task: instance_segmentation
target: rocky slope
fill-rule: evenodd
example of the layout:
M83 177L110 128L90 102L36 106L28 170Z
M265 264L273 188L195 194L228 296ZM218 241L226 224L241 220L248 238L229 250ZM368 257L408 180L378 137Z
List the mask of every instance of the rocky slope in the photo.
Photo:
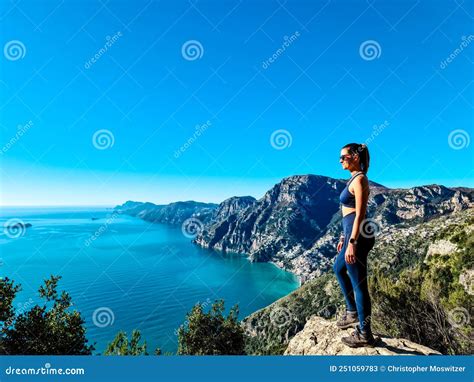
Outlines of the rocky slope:
M451 292L456 296L462 296L462 290L466 291L464 297L469 302L468 296L472 296L473 285L471 276L474 263L473 255L474 208L439 217L407 227L402 224L383 227L377 235L374 247L369 256L369 272L376 269L386 272L393 281L389 283L395 286L402 272L422 265L429 274L439 273L446 276L450 283L449 287L445 287L446 292ZM315 315L329 319L335 316L344 306L341 292L332 270L305 282L299 289L244 318L242 324L249 338L248 354L283 354L291 338L303 329L309 318ZM472 325L471 321L464 318L474 304L454 302L457 307L451 310L457 314L461 312L460 318L462 322ZM459 261L457 253L464 253L464 261ZM450 273L447 268L450 264L456 272ZM375 320L373 325L381 327L380 323ZM444 300L449 300L447 295Z
M204 203L192 201L181 201L172 203L165 205L158 205L148 202L144 203L142 202L128 201L125 203L115 207L115 211L128 215L140 218L144 220L152 222L176 225L182 224L187 219L192 217L199 219L203 224L210 222L215 212L219 205L211 203Z
M383 336L375 336L378 340L374 347L352 348L345 345L340 341L342 337L349 336L354 329L350 328L342 330L337 328L334 320L330 321L317 316L312 316L306 323L303 329L294 336L290 341L283 355L440 355L440 353L425 346L417 344L406 339L394 338Z
M328 270L335 254L335 245L341 230L341 219L339 201L339 194L345 186L346 181L315 175L295 175L284 179L270 190L259 200L245 204L240 208L220 214L218 220L211 220L194 240L198 245L219 250L247 254L251 261L270 261L282 268L301 276L303 281L320 275ZM367 215L372 221L372 226L377 230L396 224L411 225L428 220L434 217L448 214L474 206L474 190L465 188L449 188L437 185L432 185L403 189L390 189L375 183L370 183L371 191Z

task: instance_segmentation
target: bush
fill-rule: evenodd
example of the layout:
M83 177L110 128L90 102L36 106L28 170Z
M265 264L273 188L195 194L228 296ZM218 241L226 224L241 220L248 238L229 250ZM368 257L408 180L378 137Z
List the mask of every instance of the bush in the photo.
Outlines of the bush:
M64 291L58 296L57 287L60 276L51 276L39 289L40 296L46 300L46 304L42 306L36 305L26 312L16 313L13 308L13 301L21 287L7 278L0 281L0 295L2 299L0 307L0 321L1 325L0 340L0 354L57 355L90 355L95 347L87 345L85 334L84 321L78 311L68 309L73 305L70 296Z
M178 355L240 355L245 354L244 349L244 331L238 320L238 306L236 305L231 309L227 317L223 316L224 308L224 300L217 300L212 306L209 312L205 313L201 303L197 303L186 316L186 322L178 330Z
M141 333L137 330L133 330L130 341L128 339L127 335L124 331L120 331L116 336L114 340L109 344L104 354L105 355L131 355L135 356L140 355L148 355L146 342L140 344L141 337ZM154 354L158 355L162 352L157 348Z

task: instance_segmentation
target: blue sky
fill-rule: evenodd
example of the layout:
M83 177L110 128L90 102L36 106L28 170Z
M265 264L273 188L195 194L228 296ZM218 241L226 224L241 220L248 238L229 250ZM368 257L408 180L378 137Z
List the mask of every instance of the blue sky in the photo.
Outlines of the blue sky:
M130 199L163 203L181 200L219 202L232 195L252 195L258 197L284 177L297 174L318 174L339 178L347 178L338 161L341 146L350 142L367 142L372 156L369 178L392 188L437 183L449 186L474 186L472 129L473 115L473 3L468 1L168 1L14 1L1 1L0 12L3 52L0 71L1 195L2 205L113 205ZM105 129L110 141L92 140Z

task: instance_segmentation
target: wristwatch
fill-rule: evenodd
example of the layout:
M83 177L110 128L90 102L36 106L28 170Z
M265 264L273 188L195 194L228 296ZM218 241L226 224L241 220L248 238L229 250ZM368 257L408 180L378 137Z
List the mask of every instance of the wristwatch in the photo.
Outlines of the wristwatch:
M353 244L357 245L357 240L353 238L350 238L349 242Z

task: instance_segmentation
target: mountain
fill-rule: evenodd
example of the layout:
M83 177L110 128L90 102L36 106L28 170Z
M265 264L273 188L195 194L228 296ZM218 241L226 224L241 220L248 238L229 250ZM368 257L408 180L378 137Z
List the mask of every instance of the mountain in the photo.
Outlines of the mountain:
M181 201L172 203L165 205L157 205L148 202L142 203L144 202L127 201L126 203L115 207L115 211L128 215L140 218L146 221L176 225L180 225L187 219L192 217L198 219L204 224L210 222L215 211L219 206L218 204L210 203L205 203L193 201Z
M347 181L316 175L296 175L285 178L271 189L259 200L237 205L232 210L219 205L221 212L218 219L211 219L200 233L193 241L200 246L225 251L246 254L251 261L269 261L300 276L303 281L320 275L328 270L336 253L335 246L342 228L339 200L339 195ZM474 190L467 188L449 188L439 185L431 185L402 189L391 189L370 181L371 192L366 216L371 219L373 228L377 230L396 224L411 225L468 208L474 205Z

